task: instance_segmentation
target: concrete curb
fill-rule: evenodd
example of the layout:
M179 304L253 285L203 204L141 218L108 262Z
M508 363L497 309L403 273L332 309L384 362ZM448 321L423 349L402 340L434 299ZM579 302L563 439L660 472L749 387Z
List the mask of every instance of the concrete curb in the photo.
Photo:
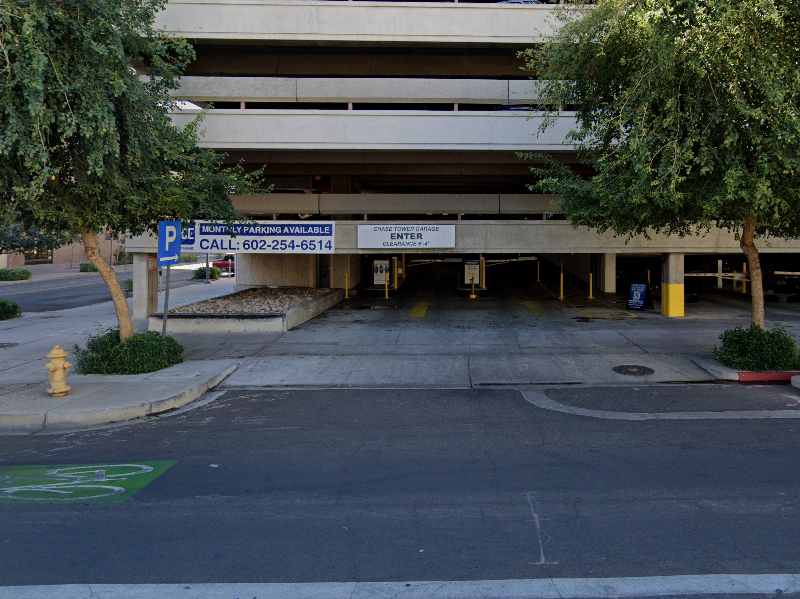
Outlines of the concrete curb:
M738 371L725 366L713 359L689 355L689 359L718 380L727 380L739 382L741 384L789 384L794 378L800 374L794 371L778 371L766 372Z
M215 360L219 367L212 373L198 373L201 378L182 388L165 389L165 395L151 400L132 400L128 402L102 399L83 409L65 404L56 405L51 408L39 409L32 405L31 411L27 413L23 411L0 413L0 434L29 434L42 431L59 431L111 423L158 414L178 408L194 400L207 391L215 387L236 370L241 362L237 360ZM171 378L180 380L180 374L174 375L165 371L143 375L130 375L138 378L132 381L123 375L109 377L109 382L92 394L106 397L114 391L112 385L122 383L128 386L128 390L140 383L143 387L140 392L128 393L135 396L157 395L158 391L153 389L152 377L162 375L167 382ZM185 366L192 366L192 361L181 364ZM76 398L75 403L81 402L84 398ZM30 400L32 404L38 400Z
M688 355L689 359L716 379L721 380L739 381L739 373L736 371L723 365L712 359L693 355Z
M539 391L521 391L525 400L539 408L569 414L607 420L642 421L673 420L726 420L749 419L800 419L800 410L768 410L746 411L708 412L675 412L653 413L619 412L596 410L571 406L554 401Z

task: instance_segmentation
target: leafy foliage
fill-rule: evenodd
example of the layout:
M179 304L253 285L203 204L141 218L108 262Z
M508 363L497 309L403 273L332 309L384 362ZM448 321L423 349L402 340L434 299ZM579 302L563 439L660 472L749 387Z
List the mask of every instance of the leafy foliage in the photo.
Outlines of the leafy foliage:
M86 263L81 263L79 267L79 272L98 272L97 268L93 263L89 262L84 262Z
M133 291L134 279L132 278L128 278L123 280L122 279L121 284L122 288L125 293L132 293Z
M170 111L176 108L167 91L178 87L180 73L195 56L187 41L153 30L154 14L165 6L164 0L8 0L0 4L0 104L5 108L0 117L0 202L14 207L26 225L38 224L76 233L86 229L100 230L106 226L138 234L146 230L154 231L158 219L236 218L227 194L241 186L251 190L258 177L245 176L240 168L221 169L222 156L196 146L197 122L181 130L170 123ZM142 79L131 65L150 76Z
M581 174L552 158L544 158L544 167L533 169L540 179L535 188L561 196L561 205L574 226L583 225L625 236L657 232L682 236L721 227L737 233L749 264L753 283L753 321L763 325L763 299L760 263L753 239L760 236L800 238L800 80L800 4L794 0L599 0L594 7L567 5L555 10L560 26L544 44L521 54L539 79L539 98L549 107L544 127L550 126L560 107L575 108L576 125L567 138L574 142L585 168Z
M45 249L55 249L74 241L76 236L63 232L42 230L35 226L25 229L21 223L13 222L0 226L0 253L29 253L36 250Z
M209 269L209 278L212 280L216 280L220 278L222 273L221 269L217 267L211 266ZM199 267L193 270L193 279L206 279L206 267Z
M17 281L26 280L31 279L32 273L29 269L23 268L13 268L11 269L0 269L0 281Z
M540 96L551 106L575 106L577 125L571 134L586 165L595 173L586 180L551 160L539 185L545 191L562 194L562 204L573 223L629 235L657 231L682 235L715 225L738 230L749 214L757 214L757 233L786 237L800 236L800 120L797 116L800 105L800 5L791 0L602 0L594 7L556 9L562 26L541 49L524 52L528 67L535 70L541 83Z
M777 324L769 332L758 326L752 325L748 328L738 327L723 332L720 336L721 347L713 349L715 357L725 365L738 370L760 371L800 369L800 354L794 340L784 328Z
M17 214L23 226L83 235L84 241L106 227L133 235L157 231L157 221L203 219L233 221L237 218L228 194L258 193L261 172L246 174L241 166L223 167L224 156L197 146L199 118L184 128L173 127L169 113L178 109L168 92L179 87L179 76L195 55L187 41L153 29L154 15L165 7L166 0L2 0L0 8L0 212ZM132 332L130 314L115 277L101 271L113 297L125 340ZM97 250L86 245L88 258L97 263L100 259Z
M154 331L134 334L126 343L121 343L119 329L108 329L100 334L87 336L86 349L76 346L72 350L76 358L76 371L82 374L139 374L151 372L183 362L183 347L173 338L169 336L163 338Z
M17 302L5 299L0 299L0 320L5 320L22 316L21 309Z

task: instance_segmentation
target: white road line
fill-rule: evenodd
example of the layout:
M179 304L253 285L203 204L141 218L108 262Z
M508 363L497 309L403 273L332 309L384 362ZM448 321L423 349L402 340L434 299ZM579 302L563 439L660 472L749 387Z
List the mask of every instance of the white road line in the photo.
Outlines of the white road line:
M767 410L745 411L711 412L689 412L643 413L606 411L575 407L563 404L550 399L543 393L539 391L520 391L526 401L540 408L570 414L609 420L643 421L666 420L724 420L747 419L800 419L800 410Z
M658 576L650 577L456 581L371 582L359 583L285 583L130 584L60 585L0 587L0 599L234 599L240 598L275 599L574 599L599 599L731 594L742 595L766 595L800 593L800 574L718 575Z
M539 517L535 510L534 502L531 493L527 493L526 496L533 519L537 536L539 549L540 549L540 559L538 563L543 565L547 563L544 552L540 521Z

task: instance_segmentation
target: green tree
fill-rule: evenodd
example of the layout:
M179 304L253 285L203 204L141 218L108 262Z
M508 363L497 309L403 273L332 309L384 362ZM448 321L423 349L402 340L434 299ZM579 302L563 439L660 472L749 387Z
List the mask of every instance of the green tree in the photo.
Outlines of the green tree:
M576 124L571 136L582 160L594 174L584 178L549 157L546 168L537 169L539 189L562 195L561 204L574 226L584 225L626 236L656 232L679 235L698 234L715 226L736 232L750 268L753 322L764 327L763 289L759 254L753 240L761 237L798 238L800 225L800 4L796 0L599 0L594 7L567 5L556 10L559 27L542 45L522 53L527 65L542 82L542 99L550 108L551 117L559 107L575 108Z
M7 224L0 225L0 254L9 253L28 253L40 249L48 249L53 250L75 241L75 236L65 232L39 230L36 226L26 229L21 223L12 221Z
M156 230L158 220L236 219L228 194L256 192L260 172L245 175L240 167L222 169L223 156L197 146L198 123L180 129L171 124L170 113L175 108L168 91L178 87L179 76L195 54L186 41L153 29L154 14L163 8L166 0L3 0L0 4L0 210L18 213L24 226L80 234L89 260L95 264L112 293L123 343L134 333L127 302L113 271L99 254L95 233L107 227L133 235Z

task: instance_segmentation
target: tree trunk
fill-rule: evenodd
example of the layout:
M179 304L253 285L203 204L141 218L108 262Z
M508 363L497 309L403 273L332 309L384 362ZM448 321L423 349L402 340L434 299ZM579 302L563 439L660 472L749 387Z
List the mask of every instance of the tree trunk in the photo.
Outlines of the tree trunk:
M133 334L133 328L132 321L127 300L114 271L104 260L100 253L95 233L94 231L81 229L81 235L87 257L98 269L112 296L118 320L121 343L127 341Z
M740 246L747 260L750 277L752 309L752 323L757 325L763 329L765 316L762 272L760 262L759 253L754 243L754 237L756 222L755 216L751 214L747 216L740 238Z

